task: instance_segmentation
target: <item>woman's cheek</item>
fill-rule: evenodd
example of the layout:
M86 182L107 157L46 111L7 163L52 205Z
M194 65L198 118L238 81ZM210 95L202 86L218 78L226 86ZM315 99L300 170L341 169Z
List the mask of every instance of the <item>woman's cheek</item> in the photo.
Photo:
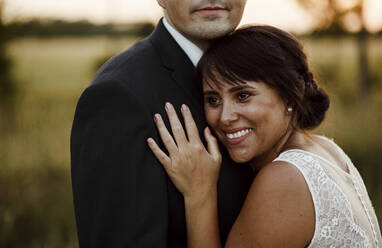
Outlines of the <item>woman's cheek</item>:
M211 126L213 128L217 126L219 120L218 113L217 111L208 107L205 107L205 110L206 120L209 126Z
M254 121L257 121L264 120L264 117L265 119L267 114L269 110L269 109L262 107L258 105L255 105L250 108L246 110L248 110L246 116L247 116Z

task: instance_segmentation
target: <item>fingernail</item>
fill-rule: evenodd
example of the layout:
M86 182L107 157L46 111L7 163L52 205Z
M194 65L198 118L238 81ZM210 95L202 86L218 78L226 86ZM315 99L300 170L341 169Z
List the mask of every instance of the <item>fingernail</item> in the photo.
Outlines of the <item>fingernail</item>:
M152 144L153 143L153 139L152 138L148 138L147 141L148 144Z
M188 106L184 104L182 104L181 109L183 111L187 110L188 108Z
M211 132L208 126L206 127L208 134L212 135L211 134Z
M167 102L165 105L166 110L167 109L170 109L172 107L171 103Z
M158 121L160 118L160 114L155 114L154 117L154 121Z

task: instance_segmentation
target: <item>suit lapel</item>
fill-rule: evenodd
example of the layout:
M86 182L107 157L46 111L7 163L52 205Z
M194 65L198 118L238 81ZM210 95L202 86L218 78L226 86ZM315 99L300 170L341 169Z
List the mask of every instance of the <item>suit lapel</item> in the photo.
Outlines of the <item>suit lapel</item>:
M195 68L190 59L166 29L161 19L153 33L149 38L154 46L158 52L160 56L164 67L171 72L173 80L183 92L184 94L199 112L198 114L202 115L202 88L200 83L194 81L194 76Z
M172 74L172 76L174 80L184 92L198 110L202 110L202 88L200 83L199 82L195 82L194 77L195 68L187 56L187 63L182 63L184 64L179 63L177 68L175 68Z

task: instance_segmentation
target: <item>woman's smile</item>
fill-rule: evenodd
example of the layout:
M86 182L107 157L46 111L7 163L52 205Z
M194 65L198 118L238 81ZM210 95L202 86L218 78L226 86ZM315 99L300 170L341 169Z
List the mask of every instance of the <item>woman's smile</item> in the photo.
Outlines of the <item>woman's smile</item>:
M229 131L224 131L225 135L225 143L228 145L232 145L230 146L241 144L246 138L252 134L252 128L235 128L237 129L227 130Z

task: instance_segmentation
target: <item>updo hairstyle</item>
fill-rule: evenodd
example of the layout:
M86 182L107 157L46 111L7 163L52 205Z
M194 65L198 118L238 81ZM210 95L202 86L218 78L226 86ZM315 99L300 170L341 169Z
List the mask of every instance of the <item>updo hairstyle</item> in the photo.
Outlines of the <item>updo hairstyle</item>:
M302 45L290 34L274 27L263 25L257 25L255 26L249 26L239 29L228 35L214 41L210 49L204 54L197 67L197 79L199 83L203 81L218 86L225 84L235 85L244 84L248 81L262 82L276 90L287 106L293 108L293 119L294 127L304 130L312 129L316 127L323 121L330 102L328 96L324 90L319 86L310 70Z

